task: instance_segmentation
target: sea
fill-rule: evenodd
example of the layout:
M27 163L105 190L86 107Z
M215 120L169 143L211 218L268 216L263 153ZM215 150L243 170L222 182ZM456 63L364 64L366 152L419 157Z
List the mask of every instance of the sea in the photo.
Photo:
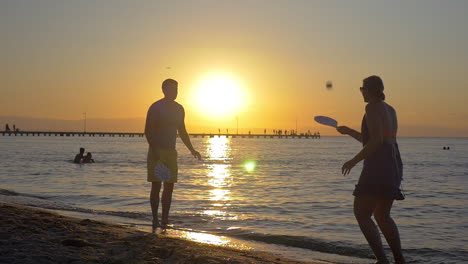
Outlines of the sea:
M202 162L194 158L179 139L177 143L179 166L179 180L174 190L170 219L172 226L168 234L200 242L249 250L263 251L302 261L310 260L337 263L372 263L372 253L359 229L353 214L353 199L352 192L360 174L362 163L358 164L347 177L341 174L341 166L362 149L361 144L350 137L292 138L235 137L215 136L191 138L193 145L203 156ZM149 198L151 184L147 182L146 159L148 146L144 137L34 136L0 135L0 201L10 202L57 211L66 215L90 218L126 225L149 232L151 228L151 212ZM409 263L468 263L468 138L403 138L398 139L404 165L404 179L402 185L406 199L394 203L392 215L399 228L404 255ZM81 146L93 154L95 163L78 165L71 162ZM382 236L390 260L391 252Z

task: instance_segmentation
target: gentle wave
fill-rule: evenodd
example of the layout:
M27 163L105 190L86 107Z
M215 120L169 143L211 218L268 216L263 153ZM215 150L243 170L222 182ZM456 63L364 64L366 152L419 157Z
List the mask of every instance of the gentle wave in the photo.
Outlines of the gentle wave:
M152 214L140 212L130 212L116 211L104 210L88 209L50 200L48 202L49 197L40 196L24 194L9 190L4 189L0 189L0 195L7 196L12 196L16 199L3 199L4 201L16 203L46 209L56 210L71 211L90 214L98 214L105 215L116 216L134 219L150 219L151 215Z
M351 257L368 258L373 258L373 253L369 250L368 245L356 245L349 243L333 241L326 241L309 237L299 236L278 235L254 233L246 233L241 230L235 230L235 232L224 232L225 235L247 240L252 240L271 244L275 244L307 249L324 253L337 254ZM427 259L431 259L434 263L459 263L468 261L468 251L460 249L443 249L445 250L428 248L409 248L402 251L407 257L408 263L425 263Z
M13 191L5 189L0 189L0 195L11 196L21 196L34 198L39 199L46 199L51 198L47 196L35 195L20 193Z
M356 245L352 245L344 242L326 241L309 237L299 236L277 235L271 234L249 233L242 232L242 230L236 230L233 232L226 232L226 235L248 240L252 240L271 244L275 244L313 250L324 253L336 254L354 257L368 258L372 258L373 255L365 245L360 246Z

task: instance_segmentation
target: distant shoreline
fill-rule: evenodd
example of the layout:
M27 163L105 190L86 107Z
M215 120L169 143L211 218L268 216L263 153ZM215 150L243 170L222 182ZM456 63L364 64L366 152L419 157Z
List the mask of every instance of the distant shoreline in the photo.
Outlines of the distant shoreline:
M191 123L189 118L187 125L188 133L204 134L218 134L218 128L223 132L231 132L226 134L236 134L238 130L240 134L248 134L248 130L255 134L263 134L265 128L268 134L272 134L274 130L280 129L287 130L296 130L300 133L304 133L310 130L312 134L319 131L322 136L341 136L331 127L326 127L315 123L312 118L303 120L297 129L290 125L279 124L275 125L253 124L244 124L238 127L231 125L221 125L199 122ZM21 130L28 131L44 131L73 132L78 133L84 131L84 119L75 119L71 120L20 116L10 116L0 116L0 132L3 132L7 123L12 130L14 125ZM468 138L468 127L437 126L437 123L431 124L412 125L411 123L399 123L399 133L400 137L423 138ZM130 117L126 118L87 118L86 131L97 133L100 131L106 131L110 133L143 133L145 121L145 117ZM353 122L345 124L356 129L360 129L360 123Z
M2 136L68 136L80 136L97 137L107 136L116 137L114 136L123 137L143 137L145 133L119 132L81 132L59 131L5 131L1 132ZM313 138L317 139L320 138L320 134L265 134L253 134L249 133L247 134L243 134L203 133L189 133L189 136L194 137L212 137L221 136L233 138L238 138L236 137L245 138Z
M0 131L0 136L53 136L78 137L82 136L97 137L103 136L120 137L144 137L144 132L91 132L69 131L33 131ZM266 134L249 134L241 133L237 134L233 133L232 134L220 133L189 133L189 136L197 138L198 137L213 137L222 136L230 138L304 138L317 139L321 137L348 137L341 135L324 135L314 136L314 134L310 135L299 134L297 135L288 135ZM426 137L422 136L398 136L398 138L413 138L436 139L468 139L468 136L464 137L452 137L430 136Z

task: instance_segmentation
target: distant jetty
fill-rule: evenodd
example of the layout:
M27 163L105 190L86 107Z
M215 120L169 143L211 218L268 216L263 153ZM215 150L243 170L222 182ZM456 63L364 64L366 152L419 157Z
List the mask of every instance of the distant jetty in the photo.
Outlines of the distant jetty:
M72 137L86 137L84 136L93 137L144 137L144 133L111 132L69 132L35 131L5 131L1 132L2 136L49 136ZM306 134L294 135L262 134L234 134L212 133L192 133L188 135L193 138L202 137L211 137L209 138L217 137L240 138L285 138L283 139L294 138L319 139L321 135L312 135Z

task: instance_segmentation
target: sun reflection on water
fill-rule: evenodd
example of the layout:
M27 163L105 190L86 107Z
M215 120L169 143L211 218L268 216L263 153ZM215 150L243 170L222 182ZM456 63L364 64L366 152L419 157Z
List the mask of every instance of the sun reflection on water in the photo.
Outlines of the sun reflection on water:
M210 207L203 211L204 214L214 217L225 219L237 219L237 216L231 214L228 210L230 205L231 197L232 176L231 171L231 164L225 162L230 161L230 140L226 137L214 137L209 139L207 149L208 159L212 163L207 164L208 172L208 178L207 182L210 187L212 187L209 191L209 200L213 202Z
M240 250L252 250L252 247L246 245L242 242L238 241L234 239L222 236L214 235L207 233L202 233L186 231L177 232L176 236L189 240L196 242L212 245L222 246L226 247L233 248Z
M227 164L212 164L208 165L208 167L209 171L210 170L208 174L209 178L208 183L212 186L217 188L228 187L230 186L230 176L231 178L230 169L231 165Z
M183 237L182 235L183 238L197 242L215 245L219 246L228 244L230 241L227 239L223 237L205 233L188 232L184 232Z
M225 136L219 136L221 137L216 136L216 137L209 138L207 153L209 155L209 159L212 160L216 160L221 161L225 160L229 158L230 150L230 139Z

